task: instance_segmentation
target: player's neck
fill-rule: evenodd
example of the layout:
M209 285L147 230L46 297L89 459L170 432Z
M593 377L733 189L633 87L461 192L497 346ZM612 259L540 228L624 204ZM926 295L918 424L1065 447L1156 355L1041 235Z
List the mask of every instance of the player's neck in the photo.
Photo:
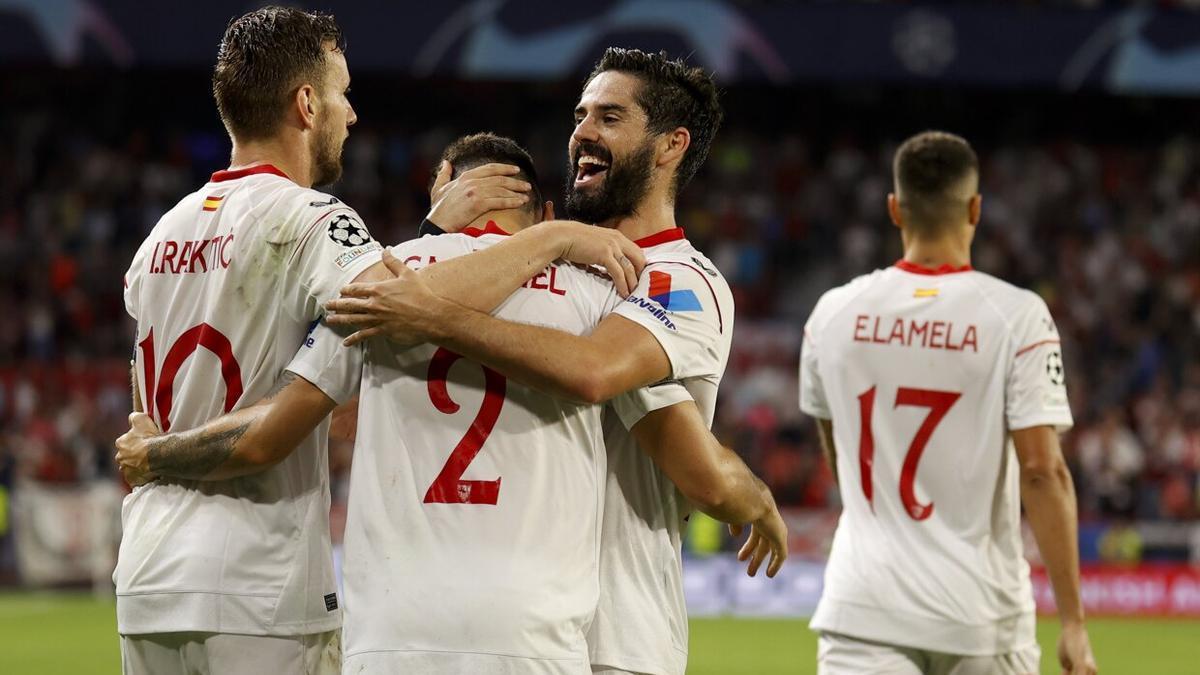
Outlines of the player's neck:
M677 228L675 217L673 200L667 199L663 196L650 195L641 202L633 215L598 224L605 227L616 229L633 242L667 230Z
M308 188L313 187L313 168L310 154L301 143L288 142L280 138L258 141L234 142L229 169L244 169L252 166L269 164L277 168L298 185Z
M526 214L516 209L510 209L487 212L469 224L467 227L485 230L489 222L494 222L497 227L510 234L515 234L532 225L531 218Z
M970 252L969 241L963 242L951 236L946 236L931 240L927 240L914 237L904 237L904 260L909 263L932 269L936 269L944 265L954 268L959 268L970 265Z

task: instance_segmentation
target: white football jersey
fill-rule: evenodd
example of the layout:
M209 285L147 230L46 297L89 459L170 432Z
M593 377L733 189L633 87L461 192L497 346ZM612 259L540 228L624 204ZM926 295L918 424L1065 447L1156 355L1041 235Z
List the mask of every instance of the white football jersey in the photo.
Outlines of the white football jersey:
M185 430L267 395L322 310L322 304L378 259L380 249L354 211L329 195L298 186L273 167L264 165L245 170L216 172L210 182L165 214L139 249L126 276L126 310L137 320L136 364L143 407L165 431ZM329 541L326 428L324 424L287 459L261 474L221 482L160 480L134 490L122 505L123 534L115 574L119 631L123 634L195 631L265 635L297 635L334 630L340 625Z
M601 548L601 594L596 617L587 635L593 665L653 675L683 675L687 659L688 624L682 584L681 529L692 508L669 479L638 446L629 431L646 413L693 398L708 423L712 423L719 384L727 363L733 329L734 303L728 284L713 264L684 238L683 229L675 228L638 241L648 261L636 290L615 312L649 330L662 346L672 365L670 381L613 400L605 420L605 439L609 460Z
M801 363L801 409L811 416L832 420L843 506L827 567L824 590L811 625L814 629L896 645L964 655L988 655L1025 649L1034 645L1034 603L1020 536L1019 469L1008 431L1048 424L1062 430L1073 424L1066 395L1058 332L1044 302L1037 295L970 268L931 270L904 262L864 276L823 295L806 324Z
M321 325L288 367L341 403L361 390L345 539L345 672L432 673L590 673L584 631L594 612L598 593L599 518L606 461L598 406L570 403L525 387L448 350L427 344L404 350L384 340L369 341L364 347L343 349L339 333ZM493 312L502 319L545 326L580 335L588 333L620 300L608 279L558 263L527 282ZM503 238L492 225L486 230L423 238L392 248L397 258L416 268L487 247Z

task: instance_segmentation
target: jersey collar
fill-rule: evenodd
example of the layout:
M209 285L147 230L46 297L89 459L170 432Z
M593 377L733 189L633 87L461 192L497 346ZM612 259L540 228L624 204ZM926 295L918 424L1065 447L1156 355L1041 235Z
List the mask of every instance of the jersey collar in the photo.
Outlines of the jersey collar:
M635 244L643 248L647 248L674 241L685 239L684 230L680 227L676 227L671 229L665 230L634 241Z
M213 173L210 180L212 182L221 182L238 179L246 176L260 174L271 174L291 180L283 171L270 164L263 164L246 168L234 170L222 170Z
M478 237L487 234L494 234L504 236L510 236L510 233L502 229L493 221L489 219L483 229L472 227L466 227L460 232L472 237Z
M901 259L895 263L895 267L904 271L915 274L934 276L972 271L974 270L970 264L959 267L954 267L948 264L944 264L935 269L926 267Z

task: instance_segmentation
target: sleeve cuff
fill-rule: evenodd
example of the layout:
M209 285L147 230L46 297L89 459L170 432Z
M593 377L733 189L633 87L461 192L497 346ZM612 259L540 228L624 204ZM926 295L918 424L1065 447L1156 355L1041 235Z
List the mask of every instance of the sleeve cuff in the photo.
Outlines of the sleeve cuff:
M437 236L445 234L447 232L427 219L423 219L418 230L418 237L422 237L428 235Z

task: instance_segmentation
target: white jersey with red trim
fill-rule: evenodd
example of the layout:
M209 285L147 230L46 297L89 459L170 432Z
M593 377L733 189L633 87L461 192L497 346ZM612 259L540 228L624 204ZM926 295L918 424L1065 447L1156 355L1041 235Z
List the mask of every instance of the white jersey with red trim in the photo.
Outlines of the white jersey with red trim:
M806 324L801 363L801 409L814 417L832 420L843 507L826 572L824 591L811 625L813 629L896 645L963 655L990 655L1026 649L1034 645L1034 603L1020 536L1019 470L1008 432L1047 424L1063 431L1071 425L1058 333L1045 304L1037 295L970 268L927 270L902 261L825 293Z
M598 406L572 403L535 391L445 349L424 345L404 350L387 341L369 341L364 349L344 349L338 333L321 325L289 367L340 403L361 390L345 539L344 580L347 606L344 636L345 672L416 673L589 673L584 630L594 614L598 594L599 519L606 461ZM558 263L524 284L494 312L499 318L549 327L579 335L588 334L620 300L608 279ZM416 268L484 248L503 238L494 224L486 230L423 238L393 247L394 255Z
M726 281L712 262L687 241L678 227L636 242L643 246L647 262L639 284L630 297L617 308L616 313L645 327L661 344L671 363L671 380L615 400L605 420L605 440L609 458L601 552L601 599L588 638L593 665L653 675L683 675L686 666L688 630L682 583L681 536L684 521L692 509L676 487L639 447L629 431L646 413L693 398L710 426L714 417L717 391L729 357L735 305Z
M166 213L140 247L126 276L125 304L137 323L136 366L142 405L164 430L185 430L265 396L277 380L327 300L378 259L380 249L354 211L331 196L295 184L275 168L265 165L244 170L216 172L210 182ZM123 534L115 574L118 628L123 635L194 631L264 635L299 635L334 630L341 624L331 557L325 424L284 461L261 474L225 481L160 480L134 490L122 505Z

